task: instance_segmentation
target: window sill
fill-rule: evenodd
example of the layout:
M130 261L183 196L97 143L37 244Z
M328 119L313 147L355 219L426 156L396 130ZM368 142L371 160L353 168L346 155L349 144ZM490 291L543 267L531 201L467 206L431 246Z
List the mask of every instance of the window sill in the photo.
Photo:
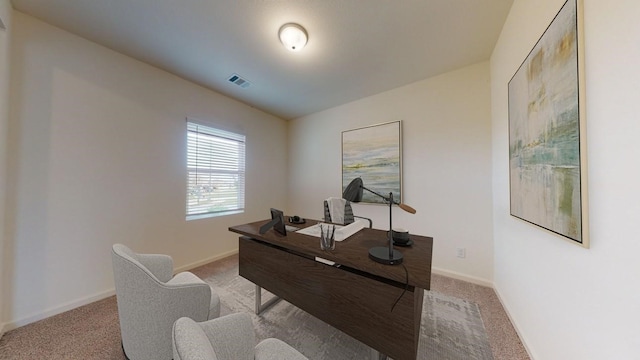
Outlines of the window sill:
M230 211L211 213L192 215L187 215L186 217L186 221L189 221L203 219L217 217L243 213L245 211L243 210L232 210Z

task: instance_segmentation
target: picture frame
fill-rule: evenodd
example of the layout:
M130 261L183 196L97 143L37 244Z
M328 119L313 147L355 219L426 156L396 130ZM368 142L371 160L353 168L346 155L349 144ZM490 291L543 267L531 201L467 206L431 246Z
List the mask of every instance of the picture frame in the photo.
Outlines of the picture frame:
M357 177L361 177L365 187L387 197L391 191L395 201L402 202L402 131L401 120L384 123L342 131L342 189L343 193L350 182ZM362 203L385 204L383 199L365 191L362 199Z
M582 0L567 0L529 53L508 84L509 142L510 215L559 235L563 238L587 248L589 247L588 212L586 126Z

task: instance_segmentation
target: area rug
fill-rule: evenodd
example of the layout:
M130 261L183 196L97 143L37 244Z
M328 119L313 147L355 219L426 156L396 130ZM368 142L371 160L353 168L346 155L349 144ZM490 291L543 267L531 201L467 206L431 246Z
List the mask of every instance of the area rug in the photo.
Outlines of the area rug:
M252 314L257 340L272 337L281 339L294 347L310 359L330 359L334 360L347 359L369 359L371 351L369 347L298 308L284 300L277 303L259 316L254 314L255 299L254 295L255 285L249 281L239 276L237 267L228 271L210 276L204 279L216 290L221 299L221 315L238 312L244 312ZM425 291L418 352L417 359L452 360L493 360L492 353L477 304L461 299L445 295L432 291ZM263 303L273 296L263 290Z

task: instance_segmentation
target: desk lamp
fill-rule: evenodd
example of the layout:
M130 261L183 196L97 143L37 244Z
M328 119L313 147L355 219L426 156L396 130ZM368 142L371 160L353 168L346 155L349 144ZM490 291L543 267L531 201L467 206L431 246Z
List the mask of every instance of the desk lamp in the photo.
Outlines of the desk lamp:
M374 247L369 250L369 257L373 260L380 263L391 265L401 264L403 260L403 255L398 251L393 249L392 220L392 205L396 204L402 209L412 214L416 213L415 209L403 203L396 202L393 198L393 194L391 191L388 197L382 195L363 186L363 180L359 177L351 181L351 182L345 189L343 193L343 198L348 201L353 202L361 202L364 189L384 199L384 201L389 203L389 227L388 238L389 242L388 247Z

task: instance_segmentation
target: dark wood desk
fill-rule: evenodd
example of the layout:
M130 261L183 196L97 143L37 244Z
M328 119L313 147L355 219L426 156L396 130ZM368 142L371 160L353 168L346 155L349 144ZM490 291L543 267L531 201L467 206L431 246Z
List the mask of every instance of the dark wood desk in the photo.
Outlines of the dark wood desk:
M429 237L410 235L414 243L411 247L394 247L404 255L403 265L385 265L375 262L368 257L368 248L387 245L386 231L365 228L343 241L337 242L334 251L321 251L319 244L319 238L293 232L283 236L272 229L264 234L259 234L259 228L269 220L229 227L230 231L243 235L239 241L239 274L247 279L369 346L397 360L416 359L422 310L423 290L430 288L433 238ZM332 266L316 261L315 256L335 262L337 266ZM302 227L314 225L318 221L308 220L306 224L293 226Z

